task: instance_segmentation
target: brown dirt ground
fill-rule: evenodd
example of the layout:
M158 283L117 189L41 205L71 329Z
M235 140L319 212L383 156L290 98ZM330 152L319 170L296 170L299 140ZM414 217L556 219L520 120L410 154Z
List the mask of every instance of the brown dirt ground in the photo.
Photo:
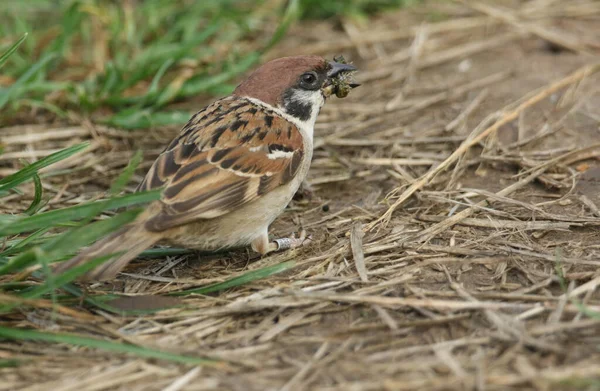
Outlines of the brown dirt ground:
M272 56L317 52L328 57L341 53L358 64L363 85L344 100L329 101L318 122L315 156L309 178L312 194L301 193L273 226L273 235L286 235L304 226L316 240L309 247L260 259L244 251L212 256L190 255L134 262L115 283L92 285L90 291L110 290L133 295L162 293L224 280L266 266L293 259L297 266L282 274L207 296L186 297L187 309L168 310L145 316L115 317L101 311L73 307L93 317L93 321L39 310L12 316L11 324L121 340L180 353L207 355L224 359L227 365L194 367L57 344L0 342L0 358L25 359L26 365L0 370L0 390L160 390L304 390L501 390L505 389L548 390L597 389L600 385L600 244L598 227L600 223L600 85L595 75L577 76L536 104L517 111L517 117L469 149L462 159L445 161L464 140L476 136L476 129L489 114L510 114L522 101L586 65L598 63L600 35L600 2L580 0L565 2L541 0L526 2L494 2L493 8L475 8L449 3L433 4L374 17L366 23L307 22L296 26ZM8 157L32 157L88 139L93 141L91 150L64 165L81 167L78 173L48 178L46 191L55 196L49 206L74 204L100 195L139 147L145 151L145 169L178 129L166 128L130 133L83 123L67 125L32 125L2 129ZM378 220L417 179L439 166L439 172L386 219ZM51 134L56 138L31 142L6 137ZM5 175L18 166L0 160L0 174ZM28 199L15 197L7 208L26 207ZM518 19L521 29L504 21L508 18ZM462 211L461 217L445 225L444 221ZM363 236L349 232L371 227Z

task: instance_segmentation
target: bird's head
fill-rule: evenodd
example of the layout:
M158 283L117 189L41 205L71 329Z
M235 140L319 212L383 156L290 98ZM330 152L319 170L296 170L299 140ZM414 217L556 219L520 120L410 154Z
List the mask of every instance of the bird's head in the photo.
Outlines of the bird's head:
M234 95L253 98L280 109L301 122L314 124L321 107L324 103L326 98L335 92L334 83L339 76L357 70L353 65L332 61L328 61L318 56L296 56L275 59L264 64L255 71L234 90ZM359 84L349 84L351 89Z

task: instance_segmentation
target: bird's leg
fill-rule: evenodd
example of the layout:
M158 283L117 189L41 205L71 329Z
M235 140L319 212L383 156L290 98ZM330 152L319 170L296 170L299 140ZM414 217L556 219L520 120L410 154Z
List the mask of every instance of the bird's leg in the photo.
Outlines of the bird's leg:
M296 238L295 234L293 234L288 238L282 238L269 242L268 237L268 232L266 231L260 236L253 241L251 245L253 250L263 255L264 255L270 252L297 248L312 243L312 237L306 235L306 233L303 229L300 233L300 237Z

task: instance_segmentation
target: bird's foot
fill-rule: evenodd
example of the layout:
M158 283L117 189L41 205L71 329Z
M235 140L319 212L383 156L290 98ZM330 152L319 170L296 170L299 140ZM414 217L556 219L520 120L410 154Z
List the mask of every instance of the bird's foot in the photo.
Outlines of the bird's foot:
M281 238L273 241L269 241L266 229L264 234L256 238L252 243L252 248L260 254L265 255L271 252L297 248L312 243L312 236L307 236L303 229L297 239L294 233L288 238Z
M276 245L275 251L279 251L301 247L310 244L312 241L312 236L310 235L307 236L305 230L301 230L300 235L297 239L295 234L293 234L288 238L282 238L274 240L272 243Z

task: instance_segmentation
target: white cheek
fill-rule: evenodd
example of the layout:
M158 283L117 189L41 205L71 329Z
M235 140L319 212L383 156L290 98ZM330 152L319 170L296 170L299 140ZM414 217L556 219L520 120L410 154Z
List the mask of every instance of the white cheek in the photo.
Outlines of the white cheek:
M325 101L323 95L320 90L313 91L303 90L295 90L293 94L294 99L310 105L312 108L312 112L311 119L315 119L318 114L320 109L323 105Z
M308 120L304 121L304 128L306 132L312 139L314 126L321 109L325 102L325 100L320 90L313 91L303 90L295 90L293 95L293 99L297 100L306 104L310 105L311 109L311 114Z

